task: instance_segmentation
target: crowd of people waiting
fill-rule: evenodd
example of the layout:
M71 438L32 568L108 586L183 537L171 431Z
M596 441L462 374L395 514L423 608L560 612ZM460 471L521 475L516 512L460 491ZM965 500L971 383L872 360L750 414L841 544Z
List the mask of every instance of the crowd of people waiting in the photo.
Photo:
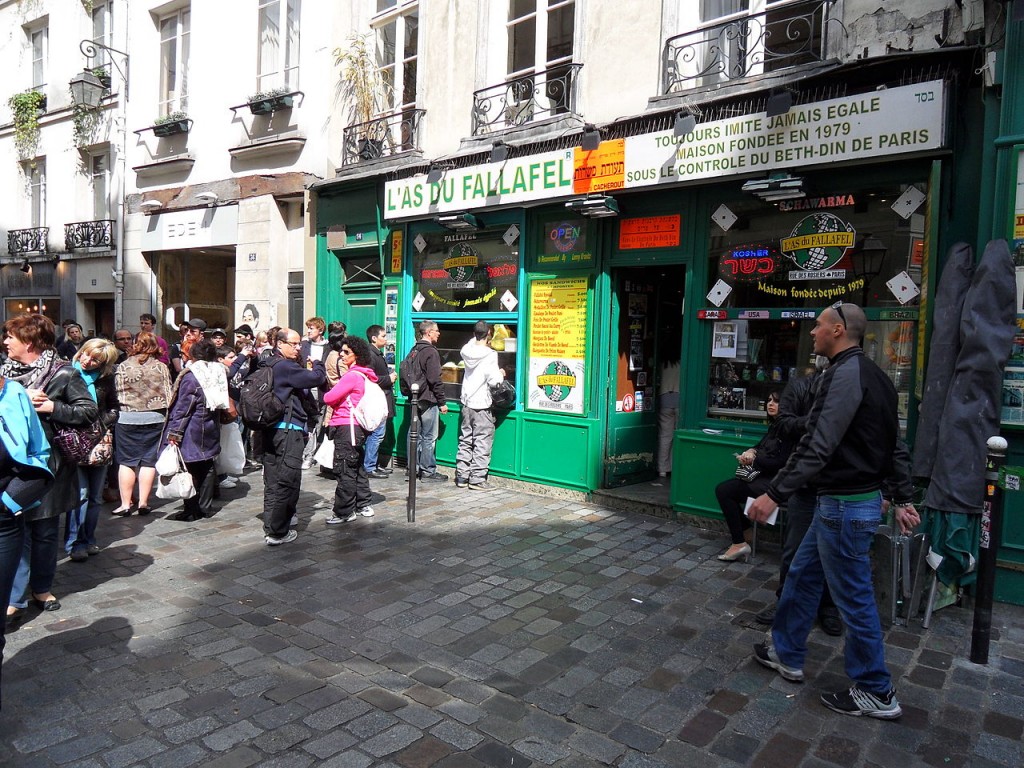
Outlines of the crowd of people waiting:
M66 320L59 338L53 322L39 313L16 316L4 323L0 353L0 497L0 594L8 594L7 629L22 621L30 603L42 611L59 611L61 603L52 588L60 554L81 563L103 550L96 533L104 503L115 503L111 516L148 515L158 481L158 457L171 446L177 449L195 491L169 519L194 522L211 516L220 489L234 488L243 468L262 465L265 485L264 542L273 547L293 540L302 469L308 469L322 440L334 438L333 473L338 479L332 524L372 516L368 479L388 477L390 458L380 451L387 424L369 433L352 416L369 382L383 383L390 418L395 415L392 385L396 377L383 359L385 336L380 325L367 328L367 339L348 335L345 323L308 319L304 338L294 329L275 327L255 335L247 323L233 329L233 345L224 329L210 329L199 317L180 324L180 341L170 345L155 333L156 317L142 314L138 332L120 328L111 338L86 338L80 325ZM247 429L238 414L241 383L265 365L273 369L273 390L285 409L280 421L258 430ZM235 447L231 472L217 462L226 439Z

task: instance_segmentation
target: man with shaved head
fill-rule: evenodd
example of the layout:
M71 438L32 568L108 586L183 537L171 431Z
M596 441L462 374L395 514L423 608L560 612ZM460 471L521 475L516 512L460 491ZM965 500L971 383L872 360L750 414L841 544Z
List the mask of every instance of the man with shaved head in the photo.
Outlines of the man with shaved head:
M842 714L896 720L902 714L885 661L881 626L874 595L869 551L883 512L883 497L895 504L895 519L902 532L909 533L920 521L912 502L913 487L909 475L909 456L899 437L897 394L887 375L865 356L860 345L867 325L864 311L857 305L838 302L820 313L811 332L814 354L828 356L830 367L823 373L807 423L807 431L783 469L775 475L766 492L752 502L749 518L762 523L776 507L804 485L814 489L817 497L814 519L793 559L778 605L770 637L754 647L754 659L791 682L803 682L808 635L814 623L825 582L846 626L845 671L854 683L848 690L820 695L823 705Z

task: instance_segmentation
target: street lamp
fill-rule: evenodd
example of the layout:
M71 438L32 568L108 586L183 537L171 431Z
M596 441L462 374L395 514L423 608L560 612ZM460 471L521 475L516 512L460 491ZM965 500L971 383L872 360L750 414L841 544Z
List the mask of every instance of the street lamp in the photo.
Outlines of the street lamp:
M124 232L125 228L124 179L126 172L126 113L128 93L129 54L95 41L86 39L79 42L80 52L89 59L94 61L100 50L113 54L108 61L122 79L123 90L118 99L118 114L116 122L120 140L116 145L118 171L113 180L113 192L117 201L118 213L116 220L114 282L114 328L123 327L124 281ZM102 82L90 70L85 70L70 80L72 100L75 104L92 109L98 108L107 91ZM119 63L115 56L121 58L123 65Z

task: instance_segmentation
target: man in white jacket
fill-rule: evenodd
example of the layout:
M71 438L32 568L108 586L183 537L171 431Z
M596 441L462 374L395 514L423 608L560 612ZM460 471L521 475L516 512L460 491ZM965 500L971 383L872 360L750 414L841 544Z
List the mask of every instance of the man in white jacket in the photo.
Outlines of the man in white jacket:
M497 353L490 345L494 329L484 321L478 321L474 327L474 337L461 348L461 355L465 365L461 399L462 406L456 465L456 487L487 491L492 487L487 480L495 427L495 419L491 410L492 400L490 387L502 381L506 375L498 365Z

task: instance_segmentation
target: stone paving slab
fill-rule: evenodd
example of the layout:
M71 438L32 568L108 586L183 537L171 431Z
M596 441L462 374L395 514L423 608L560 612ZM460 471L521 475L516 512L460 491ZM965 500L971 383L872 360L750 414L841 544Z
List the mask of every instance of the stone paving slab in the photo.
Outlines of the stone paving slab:
M789 684L750 661L751 646L764 635L752 615L774 597L777 550L766 547L751 564L722 564L714 558L727 543L720 532L508 487L480 493L434 484L419 491L416 523L406 522L404 477L374 482L376 517L328 528L333 482L310 471L304 477L298 540L282 547L266 548L261 535L262 481L250 472L235 490L225 491L216 517L194 524L165 519L178 505L164 505L147 518L103 518L99 533L106 549L85 563L61 562L54 590L65 606L58 613L36 613L8 636L0 727L0 766L27 766L319 766L417 768L468 766L661 768L667 766L1021 766L1024 760L1024 608L996 604L989 665L969 663L971 612L954 606L936 613L930 630L898 626L887 632L887 653L905 713L898 723L849 718L824 710L817 693L844 686L841 640L813 632L805 685Z

